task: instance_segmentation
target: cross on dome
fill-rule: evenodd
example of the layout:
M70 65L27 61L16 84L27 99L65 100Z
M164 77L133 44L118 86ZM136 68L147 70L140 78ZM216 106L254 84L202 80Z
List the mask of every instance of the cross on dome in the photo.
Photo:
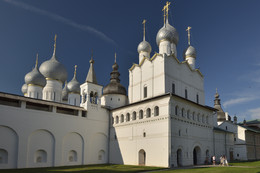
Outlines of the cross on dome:
M188 45L190 45L190 33L191 27L189 25L186 30L188 33Z

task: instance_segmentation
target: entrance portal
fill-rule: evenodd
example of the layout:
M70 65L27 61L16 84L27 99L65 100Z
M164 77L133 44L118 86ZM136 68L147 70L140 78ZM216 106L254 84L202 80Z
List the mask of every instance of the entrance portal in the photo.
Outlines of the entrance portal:
M144 150L142 148L139 152L139 165L145 165L146 159L146 154Z
M200 163L200 158L201 152L200 154L201 151L199 147L197 146L196 146L193 151L193 164L196 165Z
M177 151L177 165L178 167L182 166L182 151L183 150L179 149Z

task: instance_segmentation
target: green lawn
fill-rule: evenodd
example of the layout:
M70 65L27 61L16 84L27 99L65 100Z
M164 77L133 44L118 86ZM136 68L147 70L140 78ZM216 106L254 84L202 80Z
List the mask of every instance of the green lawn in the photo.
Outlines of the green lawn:
M183 169L178 169L163 171L156 171L152 173L260 173L260 168L247 168L229 167L207 167L203 168Z
M136 166L120 165L88 165L86 166L72 166L62 167L42 168L37 168L17 169L12 169L0 170L0 173L71 173L69 172L76 173L117 173L121 172L130 173L134 173L144 171L155 170L159 170L163 168L155 167Z
M184 167L181 169L171 169L161 170L165 168L153 167L136 166L122 165L97 165L77 166L73 166L49 168L36 168L18 169L14 169L0 170L0 173L118 173L122 172L127 173L132 173L150 171L155 171L152 173L192 173L246 173L260 173L260 161L254 161L252 162L242 162L230 163L231 166L227 167L203 167L188 169Z

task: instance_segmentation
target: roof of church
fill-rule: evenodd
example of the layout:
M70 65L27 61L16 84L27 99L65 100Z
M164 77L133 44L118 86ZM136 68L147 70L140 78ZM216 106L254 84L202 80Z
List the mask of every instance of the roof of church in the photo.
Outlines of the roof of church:
M127 105L112 109L113 110L121 109L126 107L142 103L148 102L156 99L165 97L169 96L169 97L173 96L181 99L196 105L204 108L207 109L214 111L216 111L218 110L214 108L206 105L202 105L187 99L172 93L168 93L160 95L154 97L148 98L144 100L139 101L129 104L127 104Z

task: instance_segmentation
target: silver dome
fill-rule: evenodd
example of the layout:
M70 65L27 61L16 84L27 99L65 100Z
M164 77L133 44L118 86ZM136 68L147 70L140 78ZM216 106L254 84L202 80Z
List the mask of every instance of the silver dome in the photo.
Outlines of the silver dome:
M69 92L78 93L80 93L80 84L77 80L75 76L75 74L73 78L67 85L67 89L68 87Z
M191 57L196 58L196 51L194 47L189 45L187 49L185 51L184 49L183 56L184 60L186 57Z
M24 84L21 89L21 90L23 94L27 93L28 85L26 84Z
M162 39L163 40L167 40L176 44L177 45L179 40L179 36L177 30L166 21L166 23L158 32L156 38L156 42L159 47L159 44Z
M44 76L40 73L37 67L37 65L33 70L25 75L25 82L28 86L29 84L38 85L44 87L46 84L46 80Z
M172 32L173 38L172 37L173 42L177 45L179 40L179 35L176 29L167 22L166 24L166 28L170 30Z
M143 41L139 44L137 49L138 53L143 52L141 51L151 53L152 48L151 47L151 46L148 42L144 40L145 41Z
M62 99L63 101L67 101L68 99L68 93L69 91L67 87L67 82L65 82L65 85L62 91Z
M51 59L46 61L42 63L39 69L42 74L43 74L45 78L49 78L62 81L64 83L67 79L67 71L65 67L57 60L55 55L55 53Z

